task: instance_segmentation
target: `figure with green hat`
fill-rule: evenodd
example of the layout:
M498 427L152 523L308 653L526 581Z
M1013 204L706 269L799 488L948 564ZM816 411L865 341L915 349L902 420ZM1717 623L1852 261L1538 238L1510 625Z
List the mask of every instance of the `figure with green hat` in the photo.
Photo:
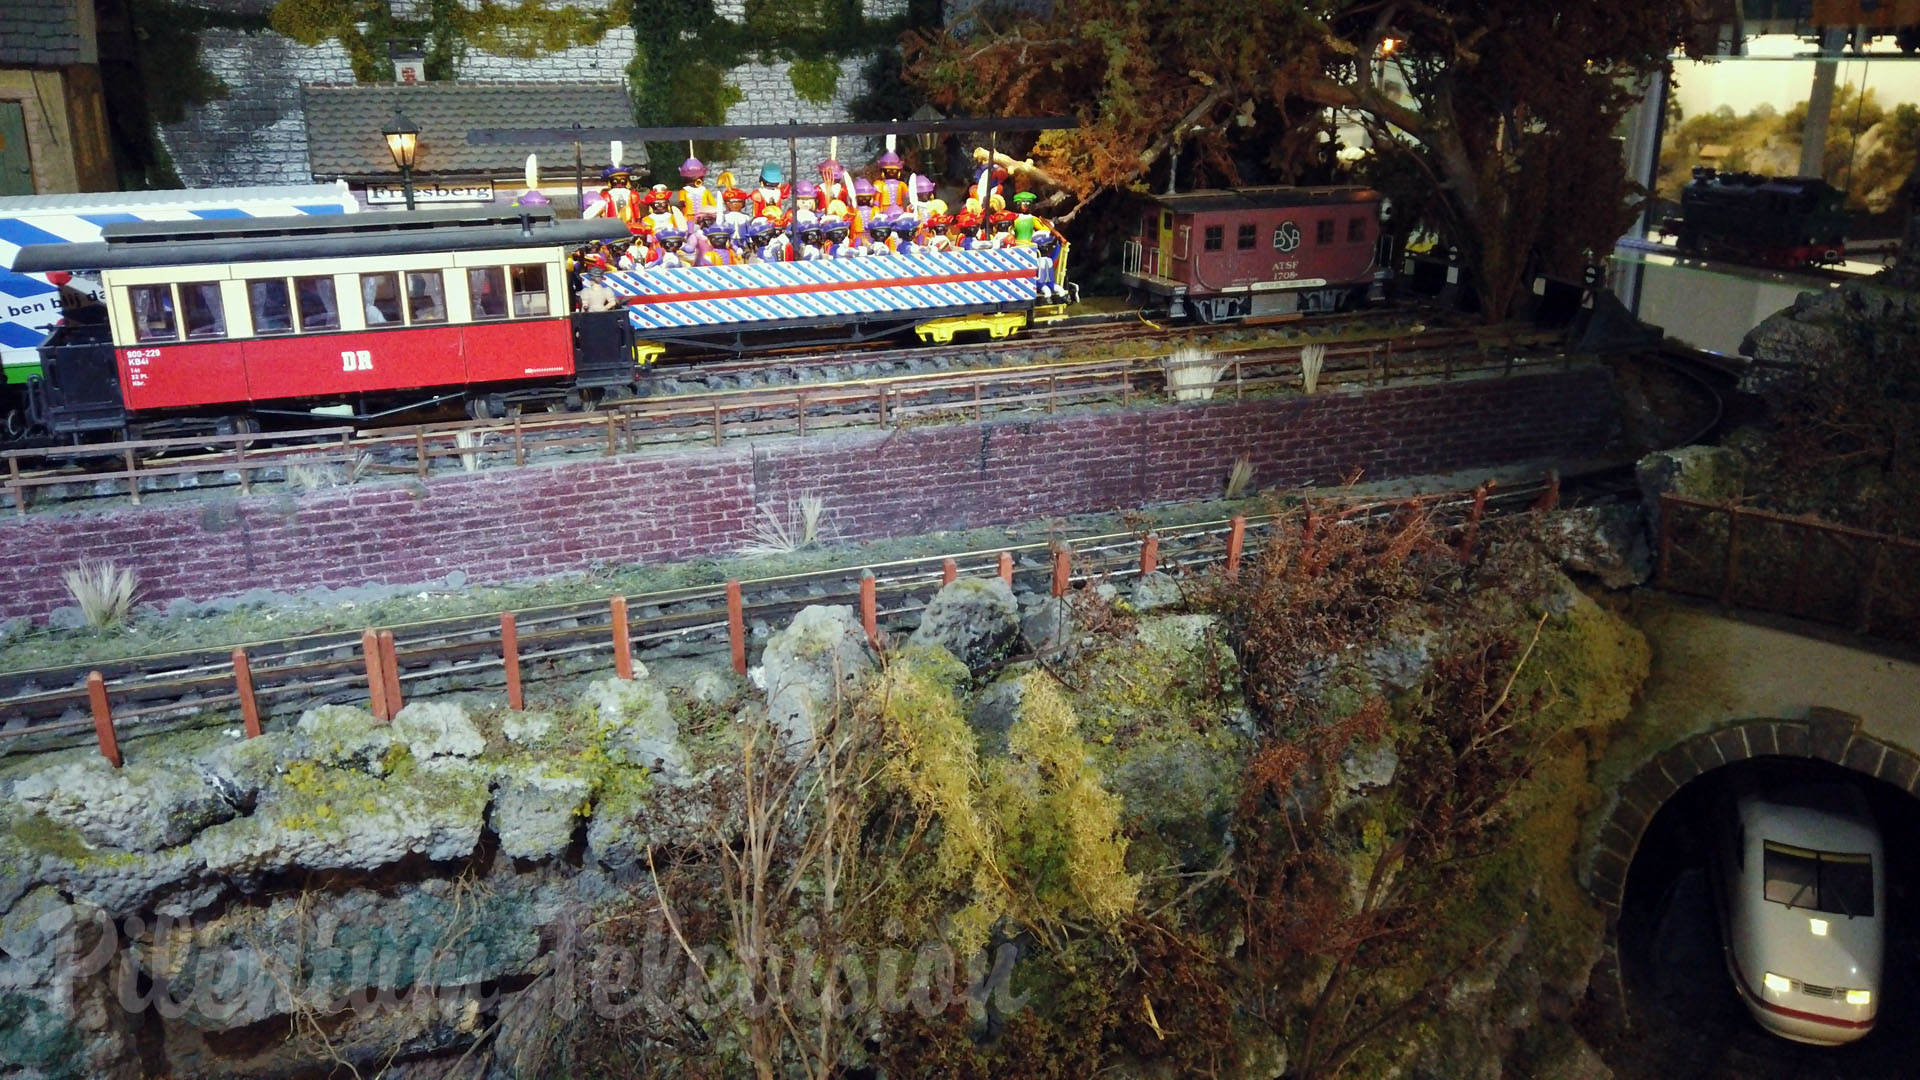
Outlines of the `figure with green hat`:
M1037 198L1032 191L1020 191L1013 196L1012 201L1015 208L1015 217L1013 223L1013 233L1016 245L1031 246L1034 241L1034 233L1041 223L1032 211Z

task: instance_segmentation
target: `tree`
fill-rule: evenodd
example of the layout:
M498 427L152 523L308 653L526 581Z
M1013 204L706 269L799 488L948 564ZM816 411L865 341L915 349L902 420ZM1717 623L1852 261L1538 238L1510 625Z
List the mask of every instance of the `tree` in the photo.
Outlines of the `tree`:
M1238 0L1200 6L1165 0L1063 0L1046 17L978 10L954 22L966 31L908 36L908 75L948 108L1005 113L1068 113L1081 119L1079 130L1048 133L1035 148L1034 158L1065 183L1065 197L1086 205L1105 192L1140 188L1178 140L1196 184L1238 183L1243 161L1294 171L1313 153L1330 109L1367 127L1381 176L1415 179L1395 191L1402 229L1416 222L1447 235L1477 272L1488 317L1503 318L1522 289L1530 262L1569 270L1587 249L1608 250L1633 213L1615 129L1645 83L1694 24L1686 8L1660 0L1630 0L1606 5L1518 0L1335 0L1328 2Z

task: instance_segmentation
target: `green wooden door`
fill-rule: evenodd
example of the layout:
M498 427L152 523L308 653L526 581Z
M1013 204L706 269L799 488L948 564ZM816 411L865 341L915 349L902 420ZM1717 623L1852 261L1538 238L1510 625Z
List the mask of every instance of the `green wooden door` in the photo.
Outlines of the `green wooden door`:
M0 196L33 195L35 191L27 142L23 106L18 102L0 102Z

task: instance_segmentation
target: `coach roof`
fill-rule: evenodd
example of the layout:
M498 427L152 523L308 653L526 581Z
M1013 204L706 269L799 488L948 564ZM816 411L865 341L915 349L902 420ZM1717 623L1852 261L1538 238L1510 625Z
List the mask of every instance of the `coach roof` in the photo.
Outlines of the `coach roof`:
M12 262L15 272L33 272L197 265L304 258L402 254L538 246L576 246L630 236L625 224L613 219L555 221L547 209L522 214L517 211L440 211L130 223L106 226L98 243L32 245L21 249Z

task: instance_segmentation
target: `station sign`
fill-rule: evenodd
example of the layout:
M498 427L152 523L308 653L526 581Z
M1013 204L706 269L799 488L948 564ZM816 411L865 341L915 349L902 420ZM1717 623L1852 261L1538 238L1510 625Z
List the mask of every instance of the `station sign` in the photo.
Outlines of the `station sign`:
M431 181L416 181L414 185L415 205L436 204L489 203L495 198L493 181L482 181L471 183L442 183ZM405 205L405 186L396 182L369 182L366 188L366 200L369 206Z

